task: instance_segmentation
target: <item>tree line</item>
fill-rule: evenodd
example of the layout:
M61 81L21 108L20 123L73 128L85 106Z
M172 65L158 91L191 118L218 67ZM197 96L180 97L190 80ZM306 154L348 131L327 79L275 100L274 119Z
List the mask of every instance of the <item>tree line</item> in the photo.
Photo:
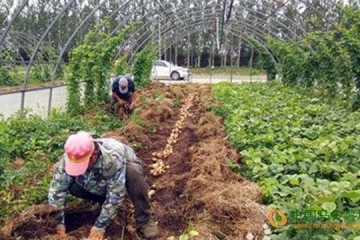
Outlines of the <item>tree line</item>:
M186 0L173 1L167 0L148 1L144 0L136 0L128 2L123 0L109 0L100 5L99 1L91 0L84 1L75 0L68 8L64 10L69 1L56 0L52 1L42 0L31 0L24 8L12 24L7 40L9 46L18 49L16 60L28 60L32 50L47 29L50 23L61 13L61 16L45 37L41 46L59 53L63 52L62 60L68 63L70 51L82 43L87 32L102 19L108 18L110 22L110 31L117 28L122 24L137 21L149 23L148 28L138 32L134 37L143 36L146 31L153 36L149 40L159 45L159 57L183 65L188 65L192 67L223 66L238 66L259 65L260 57L258 50L248 43L247 36L256 36L260 41L264 41L264 35L268 34L283 39L300 36L313 31L322 31L330 28L340 19L336 10L341 1L327 0L311 0L303 1L297 0L279 1L265 0L245 1L223 0L198 0L194 1ZM0 17L3 29L7 26L15 10L22 2L18 0L18 6L12 5L17 1L5 0L0 3ZM159 28L172 21L174 30L170 30L168 35L163 32L158 33ZM183 35L178 38L169 40L169 35L173 35L181 28L190 34ZM201 29L197 22L208 22L207 28ZM350 0L348 4L352 6L357 6L355 0ZM41 60L52 59L51 56L41 56ZM138 39L131 41L140 45L142 39ZM160 19L164 19L163 24L159 26ZM133 51L137 46L132 46ZM81 23L81 27L77 29ZM171 41L170 45L167 41Z

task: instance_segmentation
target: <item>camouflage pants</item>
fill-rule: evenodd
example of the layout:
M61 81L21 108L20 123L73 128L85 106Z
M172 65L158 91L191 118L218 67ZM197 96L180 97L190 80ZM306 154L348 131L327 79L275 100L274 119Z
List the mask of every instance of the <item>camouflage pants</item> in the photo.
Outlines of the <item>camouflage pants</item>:
M126 186L127 192L130 198L134 205L135 210L134 215L135 220L138 227L143 225L147 223L150 219L150 205L148 195L148 186L143 175L142 168L139 163L135 162L127 163L126 170ZM69 188L70 194L74 196L92 201L97 202L101 205L105 201L106 197L105 195L98 195L91 193L87 191L75 182Z

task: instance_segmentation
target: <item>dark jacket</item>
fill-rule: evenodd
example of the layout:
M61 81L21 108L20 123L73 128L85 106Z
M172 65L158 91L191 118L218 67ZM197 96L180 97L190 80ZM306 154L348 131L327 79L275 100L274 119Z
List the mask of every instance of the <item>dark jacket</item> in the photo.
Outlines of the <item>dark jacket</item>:
M131 94L129 93L134 93L135 91L135 87L134 82L130 77L123 77L126 78L128 82L128 89L127 93L121 93L119 90L119 80L124 76L117 76L114 80L112 84L112 92L114 93L122 99L127 102L131 100Z

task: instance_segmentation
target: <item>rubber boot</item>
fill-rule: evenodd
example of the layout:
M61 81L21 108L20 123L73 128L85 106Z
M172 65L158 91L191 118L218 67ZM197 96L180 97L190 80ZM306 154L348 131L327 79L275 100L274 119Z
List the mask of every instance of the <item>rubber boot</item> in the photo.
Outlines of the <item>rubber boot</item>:
M158 236L159 234L158 225L157 227L157 222L153 221L154 220L149 220L148 223L144 224L140 229L141 233L143 234L145 238L153 238Z

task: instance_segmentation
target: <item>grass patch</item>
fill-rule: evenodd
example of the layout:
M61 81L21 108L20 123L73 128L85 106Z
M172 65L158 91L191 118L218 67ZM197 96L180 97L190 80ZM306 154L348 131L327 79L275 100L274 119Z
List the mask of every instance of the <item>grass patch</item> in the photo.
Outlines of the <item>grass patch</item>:
M18 212L29 206L43 202L47 200L47 194L53 165L63 153L63 145L69 135L80 130L85 130L91 132L95 137L99 137L102 133L123 126L123 122L116 118L108 115L100 109L93 110L91 114L85 114L81 116L74 117L58 111L53 111L51 115L47 120L37 116L18 115L11 118L0 120L0 221L10 213Z

